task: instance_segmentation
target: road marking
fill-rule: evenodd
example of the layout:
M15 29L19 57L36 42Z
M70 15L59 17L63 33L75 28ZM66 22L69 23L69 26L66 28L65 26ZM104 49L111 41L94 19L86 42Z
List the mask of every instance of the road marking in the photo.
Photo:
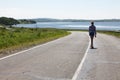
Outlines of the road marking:
M19 52L6 56L2 58L0 58L0 60L1 60L14 56L28 51L34 49L38 47L40 47L40 45L38 46L36 46L32 48L25 50Z
M54 41L59 40L62 38L58 38L58 39L48 42L47 42L43 44L38 45L29 49L24 50L10 55L6 56L2 58L0 58L0 61L13 56L26 52L32 50L41 46L47 45L48 44Z
M72 77L72 80L76 80L81 70L84 62L84 63L87 56L87 53L88 53L90 47L90 38L89 38L89 44L88 44L88 47L86 51L84 56L73 77ZM89 36L88 36L89 37Z
M72 80L76 80L78 75L82 68L84 62L86 58L90 45L90 37L89 40L89 44L84 56L82 60L75 73L73 77L72 76ZM3 60L10 57L23 53L31 50L39 47L42 46L46 45L54 41L56 41L54 40L49 42L48 42L44 44L39 45L29 49L18 52L7 56L6 57L0 58L0 60ZM62 38L60 38L56 40L58 40Z
M65 37L67 37L73 34L70 34L70 35L59 38L45 43L43 44L38 45L28 49L15 53L4 57L0 58L0 60L3 60L10 57L23 53L34 49L48 44L55 41L59 40Z

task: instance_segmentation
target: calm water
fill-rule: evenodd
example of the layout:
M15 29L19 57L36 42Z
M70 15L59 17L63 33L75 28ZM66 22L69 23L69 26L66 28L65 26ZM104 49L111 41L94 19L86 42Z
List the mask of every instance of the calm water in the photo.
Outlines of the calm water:
M51 28L66 29L88 29L88 28L90 24L89 22L40 22L36 24L20 24L16 26L19 27L23 27L36 28L36 27L39 28ZM97 30L120 30L120 22L95 22L95 27L96 25Z

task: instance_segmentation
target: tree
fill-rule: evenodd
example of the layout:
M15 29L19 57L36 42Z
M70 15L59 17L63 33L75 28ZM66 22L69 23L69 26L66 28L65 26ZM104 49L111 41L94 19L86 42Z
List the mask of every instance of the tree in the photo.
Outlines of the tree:
M22 20L19 20L20 24L35 24L36 22L36 21L24 19L20 19Z
M4 17L0 17L0 24L5 25L9 25L10 26L15 25L20 23L16 20L16 19Z

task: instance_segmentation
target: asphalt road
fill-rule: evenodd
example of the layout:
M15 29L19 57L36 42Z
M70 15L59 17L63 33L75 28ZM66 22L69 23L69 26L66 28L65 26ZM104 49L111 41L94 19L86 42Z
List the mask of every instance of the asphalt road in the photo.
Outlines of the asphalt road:
M120 80L120 39L116 38L115 37L102 34L98 34L94 44L96 49L90 49L88 50L86 58L83 64L82 68L79 73L77 78L75 79L78 80Z
M72 32L72 34L68 36L52 41L42 45L40 45L31 49L24 51L18 53L9 57L0 59L0 80L68 80L72 79L73 76L81 61L87 48L89 41L89 39L87 33L83 32ZM116 63L112 62L117 65L115 66L118 67L117 64L119 63ZM99 49L99 48L95 50L95 51ZM99 65L103 67L103 66L99 64ZM107 69L107 65L105 65L106 67ZM102 45L102 44L103 43L99 44ZM117 52L116 54L118 54ZM101 53L100 55L102 55ZM112 54L111 55L112 57ZM111 63L110 64L111 66Z

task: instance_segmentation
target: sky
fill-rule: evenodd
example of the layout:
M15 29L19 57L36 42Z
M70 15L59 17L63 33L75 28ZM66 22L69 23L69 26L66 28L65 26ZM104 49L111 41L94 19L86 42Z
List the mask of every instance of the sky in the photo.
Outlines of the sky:
M48 18L65 19L120 19L120 0L1 0L0 3L0 17L11 17L17 19L23 19L40 18Z

